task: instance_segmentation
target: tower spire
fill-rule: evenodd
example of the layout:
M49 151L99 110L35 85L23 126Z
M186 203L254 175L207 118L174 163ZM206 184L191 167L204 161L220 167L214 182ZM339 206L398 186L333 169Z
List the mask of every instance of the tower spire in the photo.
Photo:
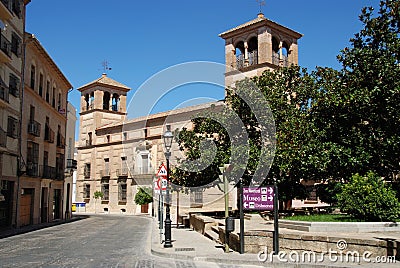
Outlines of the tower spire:
M111 70L113 69L110 67L109 66L109 62L105 60L101 63L103 67L103 74L106 74L106 71Z
M262 6L265 6L266 5L265 1L266 2L265 0L256 0L259 5L259 14L262 14Z

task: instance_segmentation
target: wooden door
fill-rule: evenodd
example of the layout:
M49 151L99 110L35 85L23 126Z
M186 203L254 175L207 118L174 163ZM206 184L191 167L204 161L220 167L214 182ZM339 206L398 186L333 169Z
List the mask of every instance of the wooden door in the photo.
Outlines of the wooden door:
M32 206L32 195L30 194L23 194L25 195L21 195L20 212L20 225L22 226L31 224L31 218L32 210L31 212Z

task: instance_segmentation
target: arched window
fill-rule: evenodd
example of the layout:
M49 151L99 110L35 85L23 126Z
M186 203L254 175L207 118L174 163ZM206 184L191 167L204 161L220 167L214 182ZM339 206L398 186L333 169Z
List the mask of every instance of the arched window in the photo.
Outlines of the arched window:
M276 39L278 38L272 37L272 49L274 53L279 53L279 41Z
M89 94L86 94L85 97L86 107L86 111L89 110Z
M245 52L244 43L245 42L241 41L237 43L235 47L236 61L236 68L238 69L242 69L244 66L244 61L245 59L244 54Z
M289 47L287 43L285 42L283 42L282 45L282 54L284 57L288 57L289 53Z
M89 109L94 109L94 93L93 91L90 95L89 104Z
M276 39L278 38L272 37L272 63L276 65L279 65L279 41Z
M109 110L110 100L110 93L108 92L104 92L103 99L103 110Z
M112 102L112 111L118 111L119 109L119 95L115 93L114 95L113 93Z
M283 42L282 45L282 54L283 66L288 66L289 64L288 58L289 54L289 47L287 43L285 42Z
M248 42L248 55L249 65L253 65L258 64L258 42L257 37L252 37Z

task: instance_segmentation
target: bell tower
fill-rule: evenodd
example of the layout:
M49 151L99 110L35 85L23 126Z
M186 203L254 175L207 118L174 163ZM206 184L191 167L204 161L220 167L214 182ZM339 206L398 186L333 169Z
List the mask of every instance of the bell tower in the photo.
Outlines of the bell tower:
M303 35L266 18L263 13L259 13L256 19L254 19L222 33L219 36L225 40L225 60L226 64L225 85L228 86L232 85L235 81L240 80L241 75L236 74L239 71L248 77L261 75L264 70L274 70L280 67L285 67L293 64L298 65L298 41Z
M103 73L101 77L77 89L81 92L80 128L79 139L81 143L80 146L91 146L96 144L96 139L95 132L97 128L114 123L121 123L125 120L126 114L126 102L127 94L130 90L130 88L110 78L104 73Z

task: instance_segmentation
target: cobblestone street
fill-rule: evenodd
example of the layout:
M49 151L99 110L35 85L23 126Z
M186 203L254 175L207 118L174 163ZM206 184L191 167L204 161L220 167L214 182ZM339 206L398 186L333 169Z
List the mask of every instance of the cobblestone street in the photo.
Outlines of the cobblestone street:
M147 217L102 215L96 215L85 219L6 238L0 239L0 267L133 267L137 268L156 267L220 267L224 268L247 267L255 266L239 266L188 260L177 260L152 256L150 250L151 219Z

